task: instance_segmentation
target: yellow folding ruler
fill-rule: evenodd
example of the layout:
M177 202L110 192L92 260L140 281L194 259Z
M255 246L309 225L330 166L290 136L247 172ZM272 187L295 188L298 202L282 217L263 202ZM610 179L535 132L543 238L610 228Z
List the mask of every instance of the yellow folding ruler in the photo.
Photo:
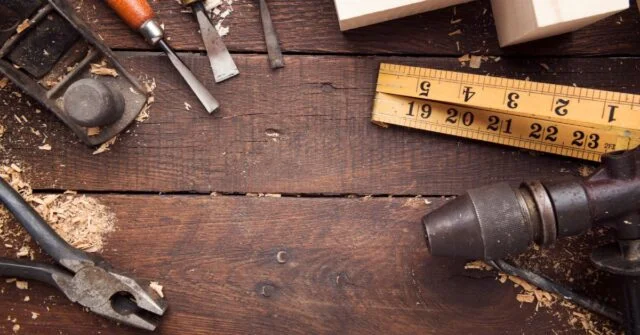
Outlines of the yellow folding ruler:
M510 79L415 67L387 64L381 64L380 68L372 117L373 121L419 129L589 160L599 161L602 154L607 152L630 149L640 145L640 95L636 95Z

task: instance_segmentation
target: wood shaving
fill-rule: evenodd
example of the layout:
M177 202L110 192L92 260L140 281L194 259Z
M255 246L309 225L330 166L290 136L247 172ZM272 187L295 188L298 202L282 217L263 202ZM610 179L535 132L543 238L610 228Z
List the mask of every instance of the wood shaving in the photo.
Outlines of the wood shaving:
M52 150L52 148L50 144L43 144L45 145L38 146L38 148L39 150L50 151Z
M153 93L156 88L156 83L155 78L150 78L152 79L147 79L142 82L145 86L148 96L147 100L144 106L138 115L135 120L138 122L144 122L149 119L151 106L155 101L154 93Z
M541 67L545 69L546 71L551 72L551 70L549 66L550 65L548 65L545 63L539 63Z
M162 298L164 298L163 287L162 285L155 281L151 281L149 285L149 287L153 290Z
M90 72L93 74L103 76L108 76L117 77L118 75L117 71L115 69L108 67L106 61L104 60L100 62L102 63L92 63Z
M91 154L96 155L109 151L111 146L116 142L117 138L117 136L116 136L111 139L105 142L98 147L98 148Z
M16 32L19 33L23 32L25 30L31 26L30 21L27 19L26 19L16 28Z
M12 328L12 331L15 333L17 333L20 329L21 328L19 324L14 324Z
M227 36L230 30L228 26L223 25L224 20L230 16L234 10L232 5L234 1L232 0L205 0L204 3L205 9L214 24L215 27L221 37Z
M595 170L595 168L585 165L583 165L578 168L578 172L580 176L585 177L586 177L592 174Z
M189 103L185 102L184 101L184 106L187 111L190 111L192 107Z
M0 79L0 89L4 89L8 84L9 80L7 77L4 77Z
M465 269L472 269L490 271L494 268L483 261L478 261L480 260L471 262L465 264Z
M16 288L20 289L21 290L27 290L28 288L28 282L26 281L16 280L15 282Z
M31 256L29 255L31 254L31 250L29 246L24 246L19 249L19 250L16 254L16 255L18 258Z
M31 312L31 318L34 320L38 318L40 314L36 312Z
M24 297L23 301L25 302L29 302L30 301L30 297L28 295Z
M523 294L517 294L516 299L518 301L524 303L532 303L535 301L536 297L531 293L525 293Z
M383 128L389 128L389 125L386 123L379 121L371 121L373 124Z
M481 67L482 61L485 59L483 58L485 57L472 55L469 64L470 68L478 69Z
M87 128L87 136L96 136L100 134L101 132L101 128L99 127L90 127L92 128Z
M460 29L458 29L454 31L449 33L448 35L451 36L460 35L462 34L462 30Z

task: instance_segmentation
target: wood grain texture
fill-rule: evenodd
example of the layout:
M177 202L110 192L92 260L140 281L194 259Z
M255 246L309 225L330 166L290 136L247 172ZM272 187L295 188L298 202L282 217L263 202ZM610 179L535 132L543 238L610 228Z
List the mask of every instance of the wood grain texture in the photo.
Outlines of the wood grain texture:
M635 8L626 11L573 33L500 50L489 0L476 1L453 8L439 10L341 33L333 0L269 0L268 4L285 53L391 54L408 55L459 55L470 52L498 55L503 54L531 56L538 55L638 55L640 51L640 15ZM146 50L150 48L139 35L133 32L100 0L72 0L79 9L79 15L98 31L108 45L115 49ZM223 23L230 27L230 34L223 40L231 52L266 52L256 0L236 0L233 5L234 11ZM170 44L177 50L204 50L196 23L190 10L184 8L176 1L153 1L152 5L158 16L159 22L164 23ZM459 29L463 34L450 36L449 34ZM460 23L452 24L451 21L459 19Z
M108 237L104 256L118 269L132 271L136 277L159 280L170 305L158 334L374 334L467 334L481 331L485 334L537 334L571 330L563 316L559 318L546 311L534 312L534 304L521 306L515 299L517 288L497 282L493 273L464 271L464 261L429 258L419 217L443 202L435 198L428 207L422 199L333 199L179 196L133 196L111 195L101 197L118 215L117 231ZM19 290L1 280L0 309L20 323L22 334L40 333L44 328L63 334L140 334L139 331L117 326L70 303L55 290L35 282L29 282L29 291ZM0 323L0 332L9 334L13 324L6 320ZM280 250L287 253L287 262L281 265L275 257ZM31 311L42 314L35 320L31 320ZM25 295L30 295L30 302L22 301Z
M71 133L48 113L35 114L22 98L16 98L12 86L0 91L0 100L9 106L0 120L7 128L2 144L17 161L28 167L27 173L36 189L157 192L196 192L341 194L454 195L470 188L503 180L513 182L531 179L576 175L578 168L588 163L557 156L536 154L507 147L397 127L382 128L370 122L378 66L381 61L456 70L462 69L457 59L415 58L304 56L287 57L287 71L270 71L266 55L244 55L234 57L242 75L221 85L214 85L208 61L204 56L188 56L183 59L204 81L222 105L221 111L211 116L207 115L165 57L160 55L119 53L127 67L137 74L155 77L158 86L150 120L134 126L120 137L109 153L94 156L91 149L76 141ZM636 72L640 64L638 59L504 59L484 64L480 70L466 71L533 80L635 93L639 91L635 77L627 74ZM36 150L43 139L32 134L30 127L41 130L53 148L51 152ZM31 121L23 125L16 122L14 115L24 115ZM189 110L185 109L185 102L194 107Z

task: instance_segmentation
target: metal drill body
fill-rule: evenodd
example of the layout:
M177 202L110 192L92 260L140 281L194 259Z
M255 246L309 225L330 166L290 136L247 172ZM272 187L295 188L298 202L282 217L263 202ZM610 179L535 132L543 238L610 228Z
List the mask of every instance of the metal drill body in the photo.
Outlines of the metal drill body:
M615 228L617 243L597 249L592 253L592 260L598 268L621 276L621 281L625 288L625 316L627 332L631 334L640 334L640 291L638 285L640 281L640 148L631 151L610 153L603 157L602 166L588 177L558 182L546 181L527 182L515 187L502 183L471 190L423 218L429 248L433 256L462 257L472 259L495 260L523 252L533 243L543 246L549 246L559 238L582 234L595 225L605 225Z

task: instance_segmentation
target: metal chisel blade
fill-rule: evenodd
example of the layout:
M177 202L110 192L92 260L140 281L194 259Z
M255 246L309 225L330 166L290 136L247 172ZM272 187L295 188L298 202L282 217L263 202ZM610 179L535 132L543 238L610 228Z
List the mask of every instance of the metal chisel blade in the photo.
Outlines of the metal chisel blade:
M218 83L235 76L239 74L239 71L216 29L207 16L205 12L204 7L201 2L199 2L192 5L193 11L197 19L207 53L214 75L215 81Z
M179 58L172 49L168 46L164 40L160 40L158 44L167 55L169 59L188 85L196 95L209 114L212 113L219 108L219 103L189 69Z

